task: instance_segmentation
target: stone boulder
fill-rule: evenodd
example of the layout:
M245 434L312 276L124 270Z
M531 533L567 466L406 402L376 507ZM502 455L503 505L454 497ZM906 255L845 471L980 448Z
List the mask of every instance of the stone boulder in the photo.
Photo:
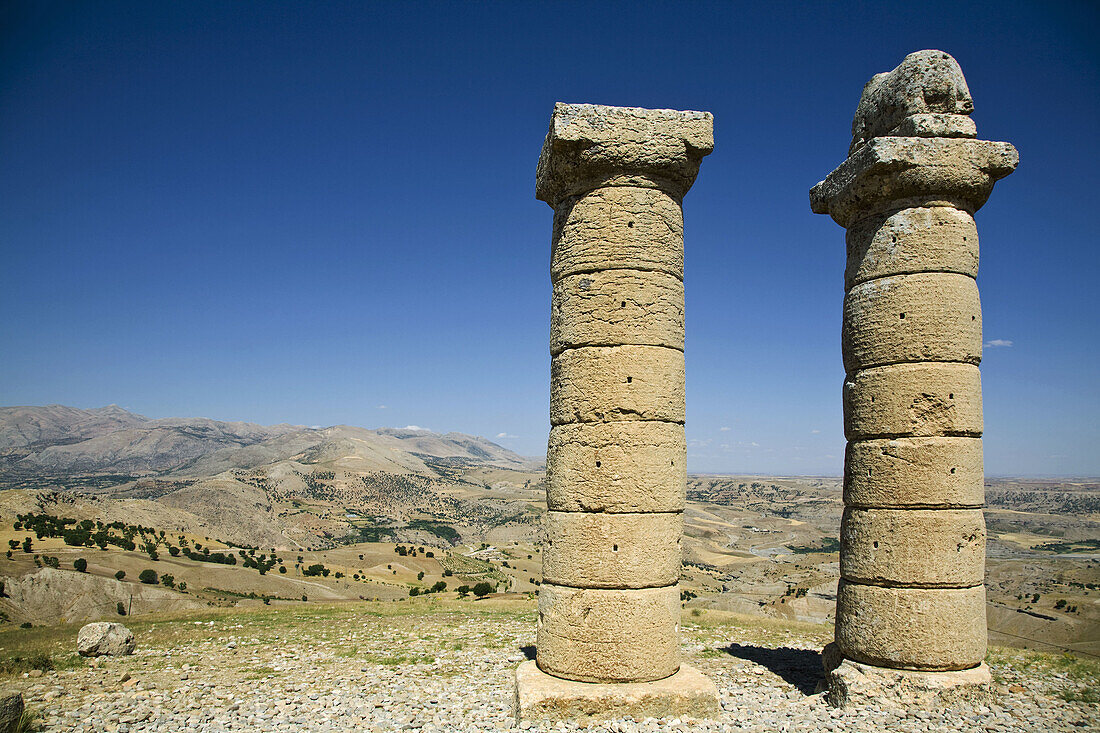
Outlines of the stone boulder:
M24 713L24 702L21 693L13 691L0 691L0 733L11 733L18 730Z
M77 651L81 656L90 657L96 657L106 655L119 656L133 654L135 647L135 641L133 633L122 624L105 622L97 622L85 625L80 629L77 639Z

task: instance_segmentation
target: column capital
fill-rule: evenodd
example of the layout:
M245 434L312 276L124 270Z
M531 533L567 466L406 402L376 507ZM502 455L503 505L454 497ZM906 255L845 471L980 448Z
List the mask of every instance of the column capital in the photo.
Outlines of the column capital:
M850 157L810 191L810 202L813 213L828 214L840 225L847 227L862 217L913 206L950 205L972 213L981 207L989 197L995 182L1011 173L1018 165L1019 157L1015 147L1008 143L960 138L924 137L876 137L861 145Z
M678 198L682 197L695 181L702 158L713 150L713 116L708 112L616 107L588 104L568 104L558 102L555 107L538 163L536 178L536 197L554 206L567 197L608 185L624 185L663 189Z

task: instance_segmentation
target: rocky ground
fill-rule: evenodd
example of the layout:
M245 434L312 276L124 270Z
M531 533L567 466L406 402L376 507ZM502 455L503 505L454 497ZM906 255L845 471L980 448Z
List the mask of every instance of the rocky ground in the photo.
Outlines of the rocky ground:
M4 685L22 691L42 731L134 733L141 731L485 731L513 729L513 671L534 644L534 610L531 601L415 601L234 610L173 618L130 620L139 645L134 656L84 660L73 654L78 625L0 633L0 658L6 661ZM1100 664L1030 651L995 649L988 658L997 681L998 699L994 706L943 711L927 710L830 709L814 689L821 672L818 651L830 635L829 627L740 617L713 611L693 611L684 616L685 659L712 677L721 692L723 710L718 720L704 722L619 720L580 728L607 731L699 730L813 731L1058 731L1100 729ZM50 654L57 669L20 671L15 658L27 659ZM576 724L522 723L519 728L547 731L579 729Z

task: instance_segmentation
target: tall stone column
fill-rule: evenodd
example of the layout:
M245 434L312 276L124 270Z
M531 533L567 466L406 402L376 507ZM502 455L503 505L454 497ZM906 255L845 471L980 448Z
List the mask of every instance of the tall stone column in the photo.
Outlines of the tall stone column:
M708 113L558 103L538 163L536 196L555 208L551 262L551 428L547 459L548 482L542 581L538 605L537 658L517 671L519 717L704 716L717 712L717 692L708 679L680 663L680 567L686 476L682 198L694 181L702 158L713 150L712 116Z
M842 341L846 377L843 392L846 449L841 540L841 578L838 592L835 641L825 653L830 700L834 705L884 700L913 704L945 703L988 695L990 676L983 662L986 648L984 487L981 437L983 425L979 364L982 351L981 311L977 287L978 239L973 214L987 199L996 181L1014 171L1019 157L1009 143L977 140L970 94L958 63L941 50L912 53L893 71L875 76L864 89L853 123L853 139L847 160L809 193L813 212L827 214L848 230Z

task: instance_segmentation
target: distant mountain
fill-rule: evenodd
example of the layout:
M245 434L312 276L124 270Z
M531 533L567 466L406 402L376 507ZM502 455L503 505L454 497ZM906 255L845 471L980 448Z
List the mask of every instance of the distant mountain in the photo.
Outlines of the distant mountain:
M116 405L87 410L58 405L0 407L0 457L19 459L50 446L73 444L123 429L135 427L151 422L147 418L127 411Z
M321 464L358 473L376 471L399 474L434 475L433 465L459 467L480 466L524 470L540 465L483 438L459 433L438 434L424 430L383 428L376 430L347 426L314 429L284 424L269 426L240 422L224 422L201 418L171 418L152 420L115 406L89 410L54 405L42 407L0 407L0 488L4 475L23 477L40 474L52 476L105 473L140 475L155 474L202 478L235 469L257 469L289 461L301 464Z

